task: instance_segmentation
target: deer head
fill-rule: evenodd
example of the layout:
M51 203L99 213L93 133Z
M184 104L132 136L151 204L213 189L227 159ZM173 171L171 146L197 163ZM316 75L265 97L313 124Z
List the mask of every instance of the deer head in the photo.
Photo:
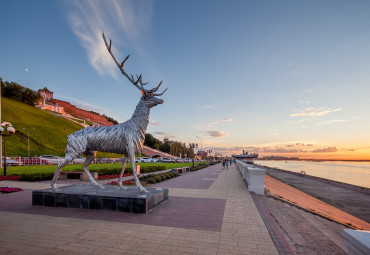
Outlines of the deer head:
M167 89L167 88L161 93L155 93L159 88L161 85L163 81L160 82L157 87L150 89L146 89L143 87L149 83L144 83L142 80L142 74L138 75L136 75L136 80L132 74L127 74L124 69L125 62L127 61L130 56L129 54L120 64L116 59L112 52L111 48L112 44L112 42L110 39L109 46L104 34L104 32L102 35L107 48L113 59L119 68L122 74L136 87L140 90L142 95L142 99L145 101L145 105L149 108L150 108L158 104L162 104L164 101L161 99L156 98L156 96L162 96Z

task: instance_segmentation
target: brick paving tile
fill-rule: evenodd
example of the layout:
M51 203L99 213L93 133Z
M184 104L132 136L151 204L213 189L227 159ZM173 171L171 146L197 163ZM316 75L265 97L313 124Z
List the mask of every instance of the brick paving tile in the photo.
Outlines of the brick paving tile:
M216 178L219 173L215 173L215 169L219 169L219 165L213 165L201 170L202 171L189 172L180 176L152 186L157 186L169 188L178 188L199 189L208 189L214 182Z
M185 174L160 185L170 187L170 200L152 212L146 215L142 215L105 211L91 211L76 209L60 208L30 207L31 193L27 191L0 196L0 229L2 237L0 253L4 251L11 254L143 254L257 254L260 246L260 254L279 254L252 199L235 167L231 166L228 170L222 170L220 164L205 169Z
M262 219L263 219L270 234L273 238L272 239L278 249L279 254L295 254L294 250L292 248L288 243L286 239L283 237L283 233L281 232L279 228L266 209L264 205L260 200L257 194L253 193L252 192L252 197L261 215Z

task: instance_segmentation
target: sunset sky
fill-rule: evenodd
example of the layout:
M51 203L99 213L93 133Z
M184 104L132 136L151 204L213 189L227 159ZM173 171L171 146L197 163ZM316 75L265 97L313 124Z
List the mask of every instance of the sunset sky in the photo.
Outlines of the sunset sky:
M81 1L1 0L0 5L0 75L4 81L13 81L35 90L45 87L54 92L54 98L69 101L76 106L106 114L121 122L130 118L142 94L121 74L105 48L101 32L113 41L112 49L118 59L122 61L127 54L132 54L125 66L128 73L142 74L149 87L154 86L163 80L163 89L169 87L163 97L165 104L152 108L148 132L161 139L165 137L184 142L202 143L202 148L228 155L246 150L264 155L298 156L302 158L370 159L370 1L210 1L165 1Z

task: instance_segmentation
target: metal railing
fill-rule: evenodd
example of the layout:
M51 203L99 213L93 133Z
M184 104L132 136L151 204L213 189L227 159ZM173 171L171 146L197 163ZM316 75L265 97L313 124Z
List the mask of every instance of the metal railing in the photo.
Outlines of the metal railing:
M63 158L52 159L48 159L36 157L7 157L6 162L8 167L9 166L22 166L41 165L57 165ZM103 158L95 158L93 162L91 163L96 164L119 163L123 163L123 158L107 158L101 157ZM85 160L85 158L78 158L69 163L70 164L83 164ZM3 163L4 161L4 156L3 158Z

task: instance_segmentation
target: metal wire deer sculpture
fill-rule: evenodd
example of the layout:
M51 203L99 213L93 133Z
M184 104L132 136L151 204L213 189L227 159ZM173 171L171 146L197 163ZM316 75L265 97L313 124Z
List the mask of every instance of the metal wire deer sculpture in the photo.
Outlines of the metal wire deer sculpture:
M82 167L89 179L96 187L103 189L105 187L96 182L90 173L88 167L94 159L95 151L106 152L121 154L125 154L122 169L118 181L119 189L127 189L122 184L122 176L125 170L128 158L130 159L131 167L135 180L136 186L143 192L148 192L141 184L137 176L135 165L135 154L140 152L145 139L146 130L149 120L150 109L155 106L164 102L164 101L155 97L160 96L168 89L166 89L161 93L155 93L159 88L162 83L162 80L157 87L148 90L143 88L147 83L142 83L142 75L138 76L128 75L124 69L124 65L129 57L129 54L120 65L112 53L111 47L112 43L110 39L109 46L103 32L103 37L108 51L124 76L136 87L141 91L142 96L131 118L127 121L116 125L100 127L88 127L75 132L68 136L68 142L66 148L66 154L64 160L59 163L51 182L51 186L54 191L60 191L56 184L59 175L62 168L83 153L87 157Z

